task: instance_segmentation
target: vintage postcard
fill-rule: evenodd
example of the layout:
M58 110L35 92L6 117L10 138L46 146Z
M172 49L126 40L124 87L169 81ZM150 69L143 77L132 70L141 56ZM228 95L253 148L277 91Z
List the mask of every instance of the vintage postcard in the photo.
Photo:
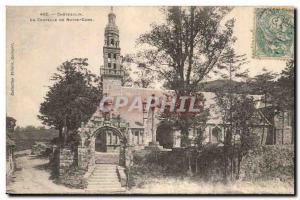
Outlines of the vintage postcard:
M6 11L6 58L7 62L6 87L7 110L6 117L6 190L7 194L32 194L155 195L159 194L178 195L295 195L295 189L295 56L295 9L291 7L217 7L190 6L156 7L40 6L7 6Z

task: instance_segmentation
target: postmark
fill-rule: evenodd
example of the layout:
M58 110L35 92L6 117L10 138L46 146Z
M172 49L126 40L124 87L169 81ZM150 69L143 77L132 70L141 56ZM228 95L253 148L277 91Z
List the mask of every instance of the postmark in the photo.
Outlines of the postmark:
M294 53L294 15L293 10L289 9L259 8L255 8L255 26L254 35L255 33L254 42L254 49L253 53L255 58L270 58L289 59L293 57Z

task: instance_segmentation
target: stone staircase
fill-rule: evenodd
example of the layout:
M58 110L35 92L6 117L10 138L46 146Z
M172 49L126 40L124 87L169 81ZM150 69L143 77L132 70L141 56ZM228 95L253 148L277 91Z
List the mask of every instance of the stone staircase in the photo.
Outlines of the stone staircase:
M111 164L96 164L95 168L91 175L88 179L88 185L86 191L87 193L96 194L118 194L123 193L125 192L125 188L121 186L117 172L117 165Z
M107 153L95 152L95 163L98 164L111 164L118 165L119 161L119 153Z

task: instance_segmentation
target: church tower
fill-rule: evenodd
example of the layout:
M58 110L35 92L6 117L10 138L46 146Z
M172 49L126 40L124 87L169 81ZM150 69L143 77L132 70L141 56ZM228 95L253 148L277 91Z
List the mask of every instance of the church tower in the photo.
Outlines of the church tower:
M100 69L100 72L103 83L103 93L107 95L108 95L110 90L115 89L119 89L121 88L122 80L124 73L124 72L121 65L121 60L119 42L119 32L118 28L116 24L116 16L113 12L113 8L111 6L111 10L108 16L108 23L105 28L104 38L105 38L103 49L103 57L104 63L103 68Z

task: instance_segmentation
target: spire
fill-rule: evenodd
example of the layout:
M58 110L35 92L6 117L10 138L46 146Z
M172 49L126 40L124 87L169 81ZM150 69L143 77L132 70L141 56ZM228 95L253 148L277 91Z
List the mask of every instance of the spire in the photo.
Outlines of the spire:
M116 24L116 16L113 11L113 7L111 5L110 10L110 11L108 15L108 22L105 29L105 33L107 34L111 33L115 33L118 34L119 32L118 28Z
M111 5L110 9L110 13L108 15L108 19L109 25L114 26L115 24L116 15L113 13L113 8Z

